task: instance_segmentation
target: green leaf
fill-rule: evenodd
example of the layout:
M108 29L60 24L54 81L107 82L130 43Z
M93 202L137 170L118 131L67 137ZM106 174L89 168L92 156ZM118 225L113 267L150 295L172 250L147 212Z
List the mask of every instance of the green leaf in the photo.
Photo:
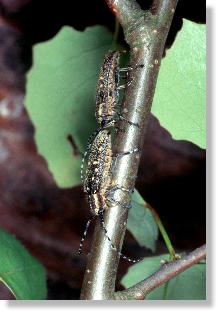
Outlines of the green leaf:
M154 252L156 247L156 241L158 237L158 228L154 218L151 211L147 208L147 204L138 192L136 189L132 197L132 209L130 209L129 214L127 226L127 229L132 233L134 237L141 246L144 246L150 249Z
M35 126L36 132L35 137L39 153L47 160L50 171L53 173L54 178L60 187L70 187L80 184L80 163L81 159L77 152L73 149L67 138L70 133L79 151L83 151L89 136L96 127L96 123L94 114L95 108L95 93L98 73L104 54L110 49L110 45L112 41L112 36L105 28L98 26L88 28L83 32L76 31L69 27L65 26L60 31L53 39L45 43L37 44L34 48L34 65L28 74L27 93L25 101L28 112Z
M0 282L2 281L12 292L17 299L24 300L41 300L46 298L46 280L45 271L43 267L34 257L30 255L21 243L13 236L0 228Z
M174 138L180 140L188 140L204 148L206 144L206 122L205 118L206 104L205 98L206 94L206 77L205 73L206 63L206 26L193 23L183 19L183 26L176 39L171 49L167 51L166 56L162 61L158 78L152 109L152 113L159 119L162 126L169 130Z
M28 75L26 106L29 114L35 126L36 132L35 137L39 153L47 160L49 168L60 187L70 187L80 184L79 168L80 164L80 157L68 140L68 136L71 135L79 151L83 151L88 137L96 126L94 115L94 102L96 85L99 68L105 53L111 48L112 36L105 28L98 26L88 28L83 32L76 31L66 25L52 40L34 46L34 65ZM167 127L176 139L189 139L203 147L205 143L205 32L205 26L184 21L183 28L178 35L175 43L163 61L161 67L152 110L160 120L163 126Z
M200 263L193 266L187 270L173 278L166 283L157 288L147 295L146 299L149 300L206 300L206 267L205 263ZM141 281L157 271L160 267L160 262L162 259L169 260L169 255L164 255L153 257L148 257L136 264L130 267L127 273L123 278L121 282L124 286L126 288L130 287Z

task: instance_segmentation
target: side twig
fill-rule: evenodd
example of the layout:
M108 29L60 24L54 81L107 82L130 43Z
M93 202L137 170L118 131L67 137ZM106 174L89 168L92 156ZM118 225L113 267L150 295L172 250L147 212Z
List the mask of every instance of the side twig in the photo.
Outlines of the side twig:
M147 294L151 292L154 289L158 287L169 280L173 277L189 268L195 264L206 258L206 245L203 245L181 259L167 263L162 266L159 271L156 272L144 280L133 286L128 289L122 291L116 292L115 297L118 300L128 300L126 299L144 300Z
M127 84L123 101L121 114L126 119L140 126L140 130L136 127L130 125L126 125L125 132L118 132L114 144L114 153L117 154L138 148L142 150L144 140L144 136L155 89L157 77L162 57L166 39L174 13L177 2L177 0L154 0L154 6L148 11L143 11L134 0L106 0L107 4L114 13L123 27L125 38L130 47L130 65L133 69L130 73L130 79L131 83ZM116 277L119 260L118 254L112 249L98 223L95 230L92 246L82 286L81 299L114 299L114 294ZM118 249L121 249L125 233L128 214L128 210L123 208L119 205L115 205L105 212L105 224L109 236ZM132 189L134 186L139 164L140 157L137 153L133 155L121 157L117 161L113 176L114 183L127 189ZM127 195L122 192L117 192L116 201L121 203L127 201ZM122 124L118 124L118 128L122 128Z

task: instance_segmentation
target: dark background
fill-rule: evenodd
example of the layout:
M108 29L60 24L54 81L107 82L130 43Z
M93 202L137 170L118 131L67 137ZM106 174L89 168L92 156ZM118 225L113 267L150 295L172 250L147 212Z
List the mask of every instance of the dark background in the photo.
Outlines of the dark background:
M78 247L83 229L88 216L88 208L81 187L66 189L59 189L48 171L46 162L37 152L33 137L34 129L23 106L23 95L25 91L25 75L32 62L32 44L52 38L63 25L70 25L76 29L83 31L88 25L103 24L113 32L115 23L114 18L103 0L84 1L54 0L0 0L0 227L4 228L17 236L34 256L38 258L46 267L48 280L48 299L78 299L86 262L86 255L89 250L91 239L90 234L85 244L84 255L78 256L74 253ZM137 181L137 188L147 201L159 214L177 251L190 250L204 243L205 239L206 170L205 151L190 142L174 140L168 132L163 128L155 117L151 114ZM206 15L206 1L179 0L175 15L166 45L170 47L178 30L182 28L182 17L198 23L205 23ZM134 258L152 254L144 248L140 248L131 235L127 233L124 245L123 252ZM12 299L13 297L5 287L0 284L0 299ZM118 280L124 275L129 264L122 260L119 267ZM167 251L160 237L158 244L157 254ZM143 8L149 8L151 0L138 1ZM123 41L122 32L118 40ZM118 283L117 287L122 288Z

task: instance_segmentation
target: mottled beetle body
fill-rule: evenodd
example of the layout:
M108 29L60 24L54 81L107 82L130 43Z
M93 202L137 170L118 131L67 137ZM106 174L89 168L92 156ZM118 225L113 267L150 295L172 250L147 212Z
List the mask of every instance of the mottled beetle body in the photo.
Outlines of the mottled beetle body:
M100 209L107 209L107 204L105 196L100 193L94 193L96 194L92 194L88 195L88 203L91 211L93 215L98 216L99 214ZM105 208L102 208L103 207Z
M138 124L130 121L123 117L119 111L118 107L119 97L119 90L125 88L125 85L119 86L119 80L120 72L128 72L134 69L132 67L124 68L120 69L119 64L120 56L122 52L118 51L109 51L105 56L100 70L97 87L96 96L96 106L95 113L96 119L101 128L111 127L115 125L117 120L122 120L127 123L131 125L139 128ZM137 68L143 66L142 65L135 67ZM131 84L130 80L127 84Z
M114 118L116 114L116 107L118 100L118 96L119 74L119 65L120 51L112 51L114 52L109 52L105 55L103 63L101 67L99 76L98 81L96 97L96 109L95 114L97 122L103 127L109 126L113 125L115 121Z
M112 152L111 135L108 130L103 130L98 133L94 139L89 152L86 171L85 172L85 178L83 183L83 187L84 191L88 194L88 200L91 210L94 215L98 215L99 204L102 207L106 207L105 199L99 193L104 193L108 188L110 184L110 175L112 163Z
M129 191L121 187L116 186L112 188L112 178L111 173L113 166L113 160L120 156L126 155L138 152L138 149L135 149L129 152L126 152L113 157L112 150L111 134L109 130L105 129L98 132L93 141L90 147L88 156L87 165L84 176L83 185L84 192L87 193L88 201L89 206L92 213L92 217L88 221L80 243L79 253L81 253L83 244L90 224L92 220L95 216L99 216L100 223L106 237L110 243L112 248L117 251L117 252L122 258L134 263L138 262L140 260L133 260L119 252L116 247L113 243L108 235L106 227L104 221L104 214L105 210L109 208L109 203L113 202L114 203L119 204L125 208L131 208L127 205L124 205L115 201L109 198L108 194L117 190Z

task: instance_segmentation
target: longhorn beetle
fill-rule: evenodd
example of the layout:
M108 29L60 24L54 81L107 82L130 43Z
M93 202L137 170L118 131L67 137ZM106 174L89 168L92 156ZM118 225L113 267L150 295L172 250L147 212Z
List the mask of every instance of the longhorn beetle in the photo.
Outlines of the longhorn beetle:
M125 85L119 86L119 71L128 71L133 69L131 67L127 68L119 69L119 61L121 53L120 51L111 51L106 54L104 58L103 63L100 70L97 87L96 98L96 108L95 113L96 119L101 128L105 128L111 126L112 126L116 123L117 119L121 119L127 123L131 125L135 126L139 128L139 125L128 120L121 115L117 110L118 101L119 95L119 89L125 88Z
M134 68L130 67L119 69L119 61L121 53L120 51L111 51L105 54L102 66L101 65L98 81L96 95L96 105L95 114L97 122L99 125L99 127L89 138L81 164L81 181L83 182L84 179L83 174L83 169L85 158L91 146L92 142L94 138L98 133L104 129L115 125L117 118L122 120L131 125L135 126L139 128L138 124L131 122L124 118L117 110L118 100L119 94L119 90L125 86L119 86L119 72L132 70ZM135 67L142 67L145 65L138 65ZM124 130L118 129L122 131Z
M109 208L109 203L112 202L120 205L125 208L131 208L131 204L123 204L117 201L112 197L110 197L115 191L120 189L129 193L133 192L122 187L115 186L111 188L111 185L113 185L112 176L111 176L114 160L121 156L132 154L138 152L138 149L134 149L131 151L121 153L117 155L113 156L112 151L111 134L108 129L104 129L97 134L91 146L88 158L87 166L84 179L83 186L84 192L87 193L88 202L90 209L92 213L92 217L88 221L86 225L85 230L82 237L79 248L79 255L82 250L83 243L87 234L88 228L91 222L94 217L99 216L101 226L104 232L106 237L110 243L113 249L123 258L130 262L137 262L141 260L133 260L124 255L118 251L116 247L113 243L108 235L104 220L104 211Z

